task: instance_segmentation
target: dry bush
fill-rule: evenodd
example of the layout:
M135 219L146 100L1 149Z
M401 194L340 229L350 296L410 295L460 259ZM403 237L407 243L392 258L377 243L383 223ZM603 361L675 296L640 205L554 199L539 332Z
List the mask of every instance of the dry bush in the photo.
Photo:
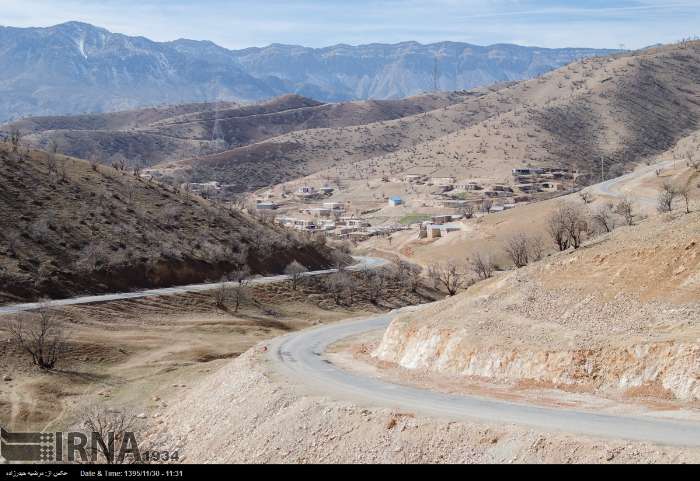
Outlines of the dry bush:
M633 204L631 200L626 198L621 201L615 207L615 211L618 215L622 216L628 226L634 225L634 209Z
M614 212L612 204L604 204L595 210L592 215L591 218L595 224L599 227L601 231L608 233L614 230L615 226L615 219Z
M296 290L299 282L303 276L308 270L307 268L297 261L296 260L291 263L287 265L284 271L284 274L288 275L292 283L292 289Z
M684 185L677 188L676 191L678 195L684 201L685 209L685 213L688 214L690 213L690 183Z
M530 245L529 238L524 234L517 234L505 242L504 249L505 251L512 261L516 268L520 268L526 266L530 260Z
M128 464L143 463L147 461L140 456L146 447L138 444L137 436L143 431L137 417L130 412L122 410L111 410L98 406L91 406L86 409L79 428L88 440L85 450L86 458L76 459L79 463L116 464Z
M420 275L422 271L422 267L404 260L399 259L395 262L397 266L397 277L400 284L414 293L415 293L420 285L421 281Z
M52 312L47 304L43 304L36 313L36 318L32 319L30 316L19 313L14 321L8 322L7 329L10 334L10 342L20 349L31 355L33 364L44 370L51 370L67 351L64 333L56 317Z
M430 265L428 269L428 276L433 282L436 289L444 288L450 296L454 296L464 284L464 274L460 269L456 261L451 260L444 263L434 264Z
M324 277L322 284L324 291L330 294L336 304L339 305L345 296L347 299L350 306L352 304L355 291L357 286L353 277L346 271L339 271Z
M568 203L569 204L562 204L548 217L547 226L548 232L561 252L570 246L576 248L580 247L584 234L588 229L587 215L584 209L580 206Z
M678 193L676 189L672 184L668 182L664 182L661 188L657 198L657 210L661 213L668 212L672 212L673 208L673 203Z
M484 254L477 252L470 260L470 266L472 271L476 274L479 279L483 280L492 277L495 267L493 262L488 254Z

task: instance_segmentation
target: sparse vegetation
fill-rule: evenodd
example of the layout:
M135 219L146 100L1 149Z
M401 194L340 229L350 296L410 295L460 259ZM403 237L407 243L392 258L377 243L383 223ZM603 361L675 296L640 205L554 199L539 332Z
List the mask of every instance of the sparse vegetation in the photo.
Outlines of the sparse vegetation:
M34 315L19 313L14 321L8 322L7 329L10 334L10 341L17 347L31 356L33 364L43 370L50 370L54 368L66 351L66 338L57 318L52 312L48 305L44 304Z
M430 265L428 269L428 276L433 282L436 289L443 289L451 296L456 295L460 288L464 287L465 281L464 273L460 268L457 262L453 260L447 262L434 264Z

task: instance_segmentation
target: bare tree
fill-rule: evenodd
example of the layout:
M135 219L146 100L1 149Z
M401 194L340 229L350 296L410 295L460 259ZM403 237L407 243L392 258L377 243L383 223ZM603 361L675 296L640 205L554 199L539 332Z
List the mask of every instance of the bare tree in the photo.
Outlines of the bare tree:
M616 205L615 209L615 213L616 213L624 218L626 224L630 226L634 224L634 210L633 205L631 199L625 198Z
M292 282L292 289L296 290L299 282L305 273L308 272L308 269L296 260L291 263L285 268L284 273L289 276L289 277Z
M464 276L458 266L456 261L450 260L445 263L433 264L429 266L428 275L433 281L436 288L444 288L450 296L454 296L462 286L464 281Z
M241 265L234 269L230 276L231 281L236 283L231 286L231 292L234 303L234 312L238 312L242 301L248 297L250 293L248 287L250 275L250 271L248 267L243 265Z
M599 226L601 230L608 233L615 229L615 218L613 214L613 208L612 204L606 204L601 206L595 210L591 217L594 222Z
M520 268L525 266L529 263L530 257L529 238L524 234L517 234L505 242L504 249L513 262L516 268Z
M476 274L479 279L483 280L492 277L494 269L494 264L488 254L484 254L477 252L472 256L470 260L470 264L472 271Z
M560 251L566 250L569 246L569 239L564 220L564 206L559 207L547 217L547 230L556 245Z
M544 256L544 242L540 236L533 236L528 239L529 241L528 245L531 259L535 261L541 260Z
M11 336L11 341L18 347L31 355L34 364L43 370L52 370L60 358L66 351L64 334L57 320L48 305L44 303L38 310L36 319L29 319L21 313L17 315L16 319L8 324L8 330Z
M384 293L388 279L388 273L383 269L376 270L368 270L363 273L364 286L369 299L373 304L377 304L382 297Z
M136 434L141 430L137 422L137 417L128 412L120 410L110 410L97 406L87 408L83 416L80 428L92 442L88 442L86 448L87 459L81 459L80 462L106 464L124 464L141 463L145 461L141 457L141 451L145 447L137 445Z
M688 214L690 213L690 183L681 186L676 189L678 195L683 199L685 207L685 213Z
M584 234L588 228L588 224L586 218L586 214L580 206L573 204L563 204L551 215L549 229L554 239L554 232L559 236L563 235L569 245L576 249L580 247ZM564 250L560 244L560 250Z
M582 191L578 193L580 197L584 203L585 204L589 204L593 202L594 198L592 194L590 192L586 191Z
M672 212L673 208L673 202L677 194L675 187L669 182L664 182L658 195L657 202L657 210L662 213L667 212Z
M397 269L397 275L400 283L412 292L416 292L420 284L421 280L420 275L422 271L422 267L407 261L400 259L396 261Z
M352 304L356 287L354 280L350 274L346 271L339 271L325 277L323 281L323 287L332 297L334 301L337 305L341 304L344 296L347 296L348 304Z
M221 280L219 285L214 293L214 298L216 307L220 309L224 309L228 301L232 296L231 287L227 284L227 280L224 276Z
M467 219L471 219L474 215L475 210L475 206L470 203L466 203L468 204L465 204L462 210L463 216Z

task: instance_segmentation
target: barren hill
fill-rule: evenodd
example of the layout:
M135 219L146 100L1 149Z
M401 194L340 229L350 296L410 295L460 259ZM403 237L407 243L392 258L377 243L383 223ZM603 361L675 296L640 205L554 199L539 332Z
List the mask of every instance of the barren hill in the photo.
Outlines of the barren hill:
M465 292L421 311L419 315L404 315L393 322L376 351L377 358L411 369L425 369L438 373L512 384L518 383L602 394L615 397L650 397L696 403L700 398L698 379L698 319L700 315L700 217L698 212L678 214L651 217L638 225L620 228L588 243L582 249L555 254L525 268L505 272L471 287Z
M363 101L334 104L326 104L296 95L287 95L256 104L240 105L234 103L192 104L112 113L75 116L31 118L3 125L0 131L6 135L17 129L31 145L44 148L53 142L62 153L81 158L92 158L108 164L115 161L125 161L129 165L149 165L194 156L217 153L295 131L323 127L344 127L398 118L443 107L459 101L462 97L456 93L444 94L428 94L401 100Z
M215 155L158 166L158 170L168 173L181 172L198 181L216 180L233 184L240 190L291 180L301 175L321 174L325 176L360 180L422 169L459 176L507 176L511 168L524 165L549 165L576 168L586 174L580 181L590 183L600 178L601 164L606 177L620 174L632 165L668 150L680 139L696 129L700 112L700 71L697 67L700 56L700 42L687 42L609 57L586 59L532 80L468 92L460 102L431 111L397 119L350 127L314 129L290 133Z
M0 217L3 221L0 236L0 302L35 299L45 296L56 298L82 293L95 293L218 280L233 269L235 263L247 264L254 273L280 272L294 258L312 268L329 265L330 249L259 221L234 210L227 210L198 198L105 166L37 151L15 152L6 144L0 144Z

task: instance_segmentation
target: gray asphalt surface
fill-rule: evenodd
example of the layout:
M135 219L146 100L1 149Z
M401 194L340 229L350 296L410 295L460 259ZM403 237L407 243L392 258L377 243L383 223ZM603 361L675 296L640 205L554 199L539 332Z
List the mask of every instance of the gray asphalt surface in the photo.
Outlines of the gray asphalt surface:
M674 160L642 167L630 173L593 185L588 188L592 193L597 193L603 195L620 199L624 198L627 195L620 191L620 187L631 180L650 175L658 169L663 169L671 167L674 163ZM656 196L644 196L639 193L629 194L633 201L647 208L655 208L658 200Z
M374 378L352 374L335 366L325 357L324 352L329 345L348 337L379 329L385 329L397 312L393 312L363 320L339 323L298 332L274 340L268 352L275 368L280 372L332 398L347 400L370 406L378 406L460 421L476 420L504 424L519 424L549 431L561 431L599 437L622 439L683 446L700 446L700 423L695 422L648 417L617 416L577 410L550 408L516 403L476 396L452 395L429 390L393 384Z
M83 304L88 304L119 300L166 296L176 294L192 292L200 292L215 289L221 283L204 283L189 285L121 293L78 297L67 299L53 300L48 303L55 307ZM365 268L376 268L388 263L385 259L356 256L357 263L347 268L350 270L359 270ZM36 302L4 306L0 306L0 315L33 310L40 308L42 303ZM280 282L289 279L287 275L279 275L252 279L250 284L264 284ZM313 271L303 274L307 276L312 276L336 272L335 268L326 270ZM234 282L229 282L228 285L234 285Z

